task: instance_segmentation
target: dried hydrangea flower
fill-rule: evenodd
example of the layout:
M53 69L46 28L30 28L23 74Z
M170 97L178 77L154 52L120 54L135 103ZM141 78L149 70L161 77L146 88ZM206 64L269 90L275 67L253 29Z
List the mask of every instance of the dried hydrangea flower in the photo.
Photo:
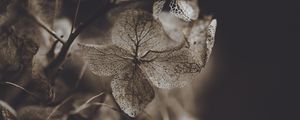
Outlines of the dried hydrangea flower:
M169 5L170 9L170 13L171 13L177 17L186 21L196 20L198 17L199 11L199 7L197 5L197 1L193 0L171 0L170 4ZM153 6L153 14L154 18L158 18L159 13L161 12L163 8L166 1L164 0L155 0Z
M116 101L124 112L133 118L144 109L147 104L151 102L155 95L154 91L150 83L159 88L167 88L182 87L190 83L201 70L205 64L213 46L214 36L216 25L216 20L212 20L210 23L206 21L207 22L200 21L191 28L193 30L187 40L182 39L180 43L177 43L172 47L167 46L166 41L177 42L172 40L167 36L162 28L162 25L153 18L152 15L145 11L139 10L128 10L122 13L121 13L112 30L112 44L106 45L93 45L79 44L83 51L84 57L88 64L92 72L98 75L103 76L113 75L114 77L111 83L112 93Z

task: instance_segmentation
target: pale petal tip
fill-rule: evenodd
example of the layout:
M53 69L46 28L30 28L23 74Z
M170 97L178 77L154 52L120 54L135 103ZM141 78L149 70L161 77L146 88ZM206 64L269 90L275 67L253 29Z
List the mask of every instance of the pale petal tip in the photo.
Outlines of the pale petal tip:
M217 20L215 19L213 19L210 24L210 25L215 26L217 26Z

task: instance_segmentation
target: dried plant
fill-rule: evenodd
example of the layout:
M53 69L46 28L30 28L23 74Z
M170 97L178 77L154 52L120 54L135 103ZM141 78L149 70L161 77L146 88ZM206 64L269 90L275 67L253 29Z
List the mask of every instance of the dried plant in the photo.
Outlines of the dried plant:
M43 0L39 1L33 0L2 0L0 4L0 90L0 120L28 120L32 119L63 120L80 119L78 120L96 119L100 117L92 113L98 113L101 106L119 113L122 119L131 119L141 117L143 112L147 119L151 118L145 111L146 106L157 96L155 87L166 89L184 87L197 77L207 62L213 47L217 21L210 19L198 19L199 11L196 0L155 0L151 2L140 0L104 0L99 2L106 5L90 10L94 14L82 15L81 10L85 8L80 6L95 1L83 0L66 1L58 0L49 1ZM102 45L90 44L85 44L80 36L92 24L97 25L94 21L109 25L101 28L105 36L109 36L110 42ZM73 105L89 96L85 93L99 93L99 90L85 90L89 87L81 83L92 78L89 72L93 73L100 78L104 76L113 79L110 83L111 92L105 88L100 94L92 97L79 106ZM165 9L167 2L170 13L182 22L176 30L170 30L161 20L161 14ZM63 18L70 22L70 32L68 36L59 34L53 27L56 22ZM78 46L82 56L78 55L76 50L70 50L76 40L82 40ZM67 14L66 2L74 5L72 15ZM153 3L153 11L136 6L145 6L145 3ZM110 100L113 104L104 103L106 96L113 96ZM113 19L107 18L107 14L116 15ZM55 99L55 94L59 90L59 99ZM73 74L79 71L74 80ZM13 89L10 93L3 92ZM9 104L17 110L10 108ZM123 12L115 14L119 10ZM89 114L83 114L87 110ZM74 86L68 85L73 82ZM108 39L106 38L94 38L98 39ZM57 49L60 44L61 48Z
M154 97L154 91L149 82L150 80L154 86L161 88L167 88L182 87L190 83L205 65L209 56L213 46L216 24L216 20L212 20L210 24L200 22L194 25L191 33L187 41L183 39L177 46L173 47L165 46L163 43L169 38L164 33L161 24L154 19L152 17L149 13L141 10L128 10L119 15L119 19L116 23L112 31L112 44L99 46L95 45L88 45L80 44L81 47L91 70L96 74L102 76L113 75L114 77L111 84L112 88L112 93L118 103L123 111L132 117L134 117L145 108L148 103L151 102Z

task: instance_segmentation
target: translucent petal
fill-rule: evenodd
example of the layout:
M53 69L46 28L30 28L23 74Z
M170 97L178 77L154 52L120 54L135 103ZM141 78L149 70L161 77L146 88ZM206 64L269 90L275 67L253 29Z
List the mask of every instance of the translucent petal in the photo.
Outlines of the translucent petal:
M157 19L163 8L165 3L165 0L156 0L153 5L153 16L156 20Z
M199 12L199 8L197 4L197 0L189 0L191 1L187 0L183 1L185 0L178 0L178 4L182 10L185 15L189 17L187 18L193 19L191 20L196 20L198 17Z
M209 26L206 22L202 21L198 21L193 27L190 34L187 44L183 45L182 44L174 48L168 50L162 51L149 51L143 58L144 61L141 65L141 67L147 75L154 85L160 88L167 88L182 87L190 83L192 80L197 78L202 69L205 65L210 54L214 43L214 37L216 22L214 19Z
M170 12L179 18L180 18L186 21L189 21L193 19L193 20L197 19L199 13L199 9L200 8L191 6L196 3L190 2L188 2L184 0L172 0L169 5L170 9Z
M131 63L130 56L129 52L121 48L114 45L93 45L79 44L79 46L82 50L82 52L86 61L87 62L90 69L93 73L98 75L101 76L109 76L117 73L123 70L124 67L130 63Z
M208 27L207 34L207 38L206 42L207 46L207 56L210 56L212 49L214 45L215 39L215 35L217 24L217 20L215 19L213 19Z
M191 56L196 60L202 65L204 66L205 62L206 63L208 55L207 54L207 35L207 30L210 20L199 20L195 22L191 30L190 34L188 38L189 44L190 44Z
M162 29L161 25L155 20L153 18L151 14L145 11L141 10L128 10L122 13L121 13L112 30L112 40L113 44L114 44L133 53L141 54L148 50L155 49L160 44Z
M148 54L150 56L156 54L154 60L150 62L145 62L141 64L142 69L144 70L147 75L154 85L160 88L170 88L183 87L189 84L193 79L197 78L197 76L201 70L202 68L201 64L200 64L195 60L191 57L191 53L189 49L185 47L179 50L166 52L162 53L158 53Z
M138 66L139 65L128 65L124 70L124 71L114 77L114 79L111 84L112 88L112 93L117 102L122 110L127 114L132 117L134 117L141 112L145 108L147 104L151 102L154 97L155 93L143 72L141 70Z
M216 21L215 19L213 20L199 20L196 22L194 24L191 30L190 36L189 36L188 40L190 44L190 48L192 52L192 56L200 62L201 62L201 65L205 66L206 62L207 62L212 50L214 43L215 34L216 26ZM201 46L203 47L198 47Z

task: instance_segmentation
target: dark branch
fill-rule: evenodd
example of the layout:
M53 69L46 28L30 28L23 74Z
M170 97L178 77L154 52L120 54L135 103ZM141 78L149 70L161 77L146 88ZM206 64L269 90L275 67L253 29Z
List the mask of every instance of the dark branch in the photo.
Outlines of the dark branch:
M99 17L99 14L104 13L105 13L109 10L115 6L111 3L107 3L109 4L104 6L105 7L100 8L90 17L84 22L80 24L79 25L77 29L73 32L70 35L67 41L63 46L57 57L52 61L50 63L45 69L45 75L49 78L51 83L54 84L54 81L53 81L56 76L57 73L60 67L63 63L65 60L69 50L72 44L75 40L78 35L89 25L97 18Z

